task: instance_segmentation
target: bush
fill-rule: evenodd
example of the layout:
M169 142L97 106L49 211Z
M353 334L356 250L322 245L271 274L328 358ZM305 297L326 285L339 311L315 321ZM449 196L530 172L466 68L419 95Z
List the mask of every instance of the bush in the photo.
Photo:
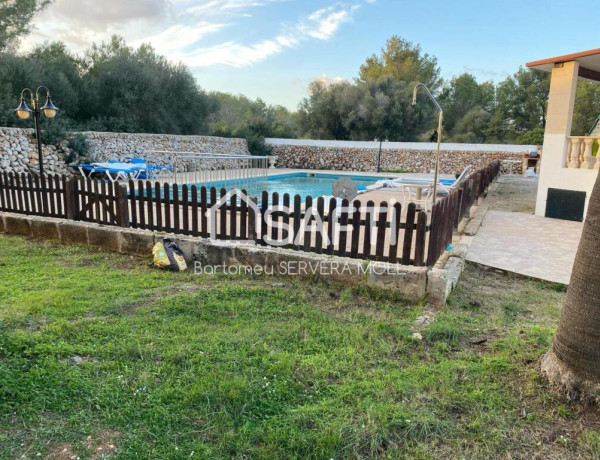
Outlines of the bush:
M65 154L64 161L68 164L72 163L77 162L81 159L87 157L91 149L91 145L86 135L82 133L77 133L68 140L67 145L69 152Z
M41 123L41 140L43 145L58 145L66 139L68 131L68 123L61 119L52 119L42 118Z
M542 145L544 136L544 129L539 127L526 132L518 137L515 142L522 145Z

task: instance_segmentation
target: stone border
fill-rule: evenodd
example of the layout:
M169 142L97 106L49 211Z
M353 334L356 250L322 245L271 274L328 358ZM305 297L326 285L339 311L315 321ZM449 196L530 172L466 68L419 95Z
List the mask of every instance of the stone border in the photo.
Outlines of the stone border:
M108 226L92 223L10 213L0 213L0 231L8 234L43 239L54 239L63 243L95 246L122 253L149 257L155 243L167 236L175 240L182 250L187 261L191 264L199 263L203 266L258 266L268 273L286 274L288 263L307 267L307 272L301 275L302 278L325 278L351 285L365 285L398 291L406 300L420 302L428 292L428 268L401 265L382 262L369 262L355 259L309 253L278 248L257 246L241 242L229 241L220 241L154 232L145 230ZM365 270L368 263L370 270Z

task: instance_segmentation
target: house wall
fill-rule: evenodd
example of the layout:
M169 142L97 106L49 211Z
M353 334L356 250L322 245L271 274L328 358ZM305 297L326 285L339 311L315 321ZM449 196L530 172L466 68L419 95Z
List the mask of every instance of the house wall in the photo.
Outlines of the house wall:
M568 140L571 129L579 66L577 62L573 61L555 65L552 71L543 148L543 160L541 165L539 182L536 203L536 215L544 216L546 212L546 205L548 189L553 188L586 192L586 200L584 215L587 211L590 195L598 173L598 170L582 169L572 169L566 167Z

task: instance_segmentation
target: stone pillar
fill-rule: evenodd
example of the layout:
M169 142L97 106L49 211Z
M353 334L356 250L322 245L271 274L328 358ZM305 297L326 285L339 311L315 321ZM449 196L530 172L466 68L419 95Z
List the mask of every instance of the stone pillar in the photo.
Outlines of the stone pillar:
M596 160L592 155L594 140L593 138L584 138L584 142L583 161L580 168L585 169L593 169L595 164Z
M544 157L540 169L540 176L536 204L536 215L545 215L547 194L548 188L553 186L554 180L561 175L561 171L567 162L568 146L568 140L571 130L579 66L577 61L568 62L555 64L552 70L549 96L544 139L543 152Z

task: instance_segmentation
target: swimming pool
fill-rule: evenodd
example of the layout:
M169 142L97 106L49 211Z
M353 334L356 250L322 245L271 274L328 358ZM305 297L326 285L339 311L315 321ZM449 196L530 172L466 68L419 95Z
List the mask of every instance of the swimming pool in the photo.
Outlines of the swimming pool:
M234 188L246 188L249 196L259 196L264 189L270 194L277 192L281 197L284 193L288 193L292 199L297 193L303 202L307 196L317 197L325 195L327 196L332 195L333 185L338 178L352 178L358 186L366 187L384 178L382 177L351 175L347 174L293 173L267 176L266 181L261 178L251 179L246 179L242 184L235 181L226 181L195 184L199 186L214 187L218 189L223 187L227 189Z

